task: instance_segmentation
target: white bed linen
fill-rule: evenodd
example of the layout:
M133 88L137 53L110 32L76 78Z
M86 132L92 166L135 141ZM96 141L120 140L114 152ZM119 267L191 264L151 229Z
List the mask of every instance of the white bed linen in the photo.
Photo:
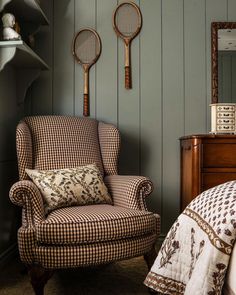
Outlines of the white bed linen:
M213 294L236 295L236 245L234 248L234 243L236 240L236 222L235 218L236 206L236 181L232 181L212 188L204 192L192 201L185 209L172 226L165 239L154 263L144 282L146 286L158 292L165 294L194 295ZM228 277L224 276L229 266ZM225 293L222 289L225 282Z
M236 244L235 244L232 252L228 269L223 294L226 295L236 295Z

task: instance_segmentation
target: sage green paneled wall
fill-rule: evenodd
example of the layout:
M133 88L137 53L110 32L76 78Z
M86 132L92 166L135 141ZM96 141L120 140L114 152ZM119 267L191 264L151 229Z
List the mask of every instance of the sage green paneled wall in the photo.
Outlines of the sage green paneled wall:
M83 76L81 67L74 62L71 53L71 43L74 35L80 28L88 26L96 29L101 37L103 45L102 54L96 66L91 69L90 81L91 107L91 116L104 121L114 123L119 127L122 136L121 173L147 175L152 179L155 185L155 191L149 199L150 209L162 214L162 230L164 234L179 213L180 191L179 185L180 179L179 137L186 134L209 132L209 107L211 96L211 57L210 26L212 21L236 21L236 0L135 0L143 12L143 28L140 35L133 41L132 52L133 90L124 90L123 47L122 42L116 38L112 28L111 17L113 10L120 1L114 0L62 0L54 2L53 14L54 22L53 45L48 41L49 46L47 52L53 51L53 86L45 79L40 80L32 91L32 104L30 108L32 114L52 114L82 115L82 102ZM45 48L40 49L45 53Z
M15 72L8 64L0 73L0 143L1 141L0 148L0 263L3 254L16 240L16 209L10 202L8 195L10 187L17 180L17 168L15 146L15 127L19 119L23 114L23 108L18 105L14 86L16 81Z

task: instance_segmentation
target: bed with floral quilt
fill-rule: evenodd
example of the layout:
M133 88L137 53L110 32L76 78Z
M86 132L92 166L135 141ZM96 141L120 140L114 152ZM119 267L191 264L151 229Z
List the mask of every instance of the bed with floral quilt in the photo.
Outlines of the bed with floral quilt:
M236 181L231 181L207 190L194 199L178 218L171 228L166 237L154 263L144 282L146 286L162 294L184 295L218 295L222 294L224 284L224 294L232 294L236 295L231 288L232 281L236 281L236 256L234 253L234 262L230 259L234 246L236 235ZM226 275L229 264L230 261L230 272Z

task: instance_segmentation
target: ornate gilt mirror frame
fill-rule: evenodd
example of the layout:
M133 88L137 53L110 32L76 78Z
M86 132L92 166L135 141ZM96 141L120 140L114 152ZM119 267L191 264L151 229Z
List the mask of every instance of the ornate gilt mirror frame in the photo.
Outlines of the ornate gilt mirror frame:
M213 22L211 25L211 48L212 76L212 103L218 103L218 30L223 29L236 29L236 22Z

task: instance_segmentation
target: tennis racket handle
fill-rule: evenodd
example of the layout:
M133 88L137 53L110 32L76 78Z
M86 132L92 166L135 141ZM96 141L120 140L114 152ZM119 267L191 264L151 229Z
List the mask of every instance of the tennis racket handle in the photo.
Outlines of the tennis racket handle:
M131 68L130 66L126 66L125 69L125 88L127 89L131 89L132 87L131 72Z
M89 96L88 94L84 94L84 98L83 111L83 115L87 117L88 116L90 115L89 108Z

